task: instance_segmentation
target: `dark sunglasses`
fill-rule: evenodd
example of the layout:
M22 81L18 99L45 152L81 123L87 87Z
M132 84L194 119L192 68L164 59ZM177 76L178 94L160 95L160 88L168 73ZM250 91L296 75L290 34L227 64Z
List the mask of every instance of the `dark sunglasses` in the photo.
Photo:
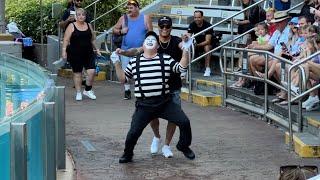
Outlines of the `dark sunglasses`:
M84 0L74 0L77 2L82 2Z
M159 25L160 29L167 28L165 29L170 29L172 27L169 25Z
M310 176L311 174L311 177L317 175L318 173L318 168L319 167L315 166L310 165L312 166L306 165L307 166L293 165L287 165L285 166L281 166L280 169L280 175L284 174L285 173L292 172L297 169L299 169L305 173L305 175L309 175Z

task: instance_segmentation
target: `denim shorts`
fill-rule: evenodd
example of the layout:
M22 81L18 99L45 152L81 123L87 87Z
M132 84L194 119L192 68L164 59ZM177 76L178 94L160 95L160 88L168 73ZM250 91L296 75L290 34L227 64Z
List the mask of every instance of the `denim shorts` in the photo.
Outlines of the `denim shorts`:
M175 91L171 91L170 94L173 102L181 107L181 100L180 96L181 90L173 90Z
M122 56L120 57L122 69L125 70L127 66L128 65L130 60L132 57Z

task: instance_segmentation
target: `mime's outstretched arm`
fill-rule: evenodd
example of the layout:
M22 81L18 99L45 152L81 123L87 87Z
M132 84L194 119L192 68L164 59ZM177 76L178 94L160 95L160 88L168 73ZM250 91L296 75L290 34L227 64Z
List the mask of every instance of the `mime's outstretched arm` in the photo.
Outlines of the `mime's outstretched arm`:
M110 58L114 65L116 70L116 74L118 79L121 83L125 83L126 81L125 73L124 72L122 68L121 67L120 63L120 59L118 55L114 52L113 52L111 56L110 57Z

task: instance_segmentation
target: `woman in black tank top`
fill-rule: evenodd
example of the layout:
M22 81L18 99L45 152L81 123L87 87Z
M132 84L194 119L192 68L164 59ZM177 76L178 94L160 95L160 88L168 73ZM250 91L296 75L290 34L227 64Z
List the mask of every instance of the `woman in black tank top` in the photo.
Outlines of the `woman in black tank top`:
M65 32L63 43L62 55L63 59L67 59L67 56L70 62L73 72L73 77L76 90L77 91L76 96L76 100L82 100L81 88L82 80L82 75L83 67L87 72L88 76L83 94L87 96L91 99L97 99L92 90L92 85L94 78L95 74L95 70L94 49L96 49L97 54L100 55L99 50L95 46L95 37L93 33L92 28L90 24L85 22L86 16L85 12L82 8L76 9L76 22L69 24ZM66 50L68 45L68 51Z

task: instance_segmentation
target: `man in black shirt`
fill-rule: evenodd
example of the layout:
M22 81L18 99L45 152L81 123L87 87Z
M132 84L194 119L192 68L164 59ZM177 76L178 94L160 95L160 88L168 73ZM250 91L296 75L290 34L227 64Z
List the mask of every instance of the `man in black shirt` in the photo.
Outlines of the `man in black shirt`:
M62 19L59 24L62 29L65 30L69 24L76 21L76 19L75 12L77 8L81 8L83 0L73 0L71 7L66 10L65 11L62 17ZM84 20L88 23L90 23L91 19L88 15L87 13L86 15L86 20Z
M166 16L163 16L158 19L159 37L159 45L158 52L170 55L175 61L179 62L182 56L182 41L179 37L171 35L172 25L172 21L170 17ZM168 82L171 96L172 96L173 102L181 106L180 91L182 84L180 76L180 73L173 73L170 77ZM162 148L162 154L167 158L174 156L170 147L170 143L174 134L176 127L175 123L168 122L165 142ZM152 127L154 133L154 137L150 148L151 154L155 154L158 152L161 140L160 141L159 124L159 119L157 118L150 122L150 126ZM142 46L139 48L133 48L126 51L120 50L122 49L117 49L117 53L122 55L129 56L134 56L139 55L143 50Z
M196 42L196 46L195 44L197 56L199 56L201 52L205 52L205 53L210 51L212 47L211 44L211 40L213 32L213 30L211 29L207 31L203 33L202 33L196 37L195 36ZM194 13L194 21L189 25L188 32L190 34L196 34L211 26L212 25L208 22L204 20L203 11L197 10ZM208 75L209 77L211 72L210 67L210 60L211 56L209 53L205 58L205 71L204 76L208 77Z
M111 59L114 64L119 81L123 83L133 78L135 82L136 109L134 115L133 115L130 129L127 135L124 152L123 156L119 159L119 163L126 163L132 161L134 147L144 128L148 125L150 121L156 118L163 118L179 126L180 132L180 136L179 141L176 147L180 151L189 159L194 159L195 157L193 151L189 148L192 136L191 133L190 121L182 110L180 106L174 102L169 94L169 88L168 81L171 74L186 71L188 63L188 51L190 46L189 42L183 44L184 49L182 55L181 61L177 62L170 56L158 53L159 41L157 34L152 31L149 31L143 44L143 54L139 55L135 58L131 59L125 71L122 70L119 61L119 57L115 52L111 54Z
M315 5L313 1L314 0L304 0L304 3L302 7L300 12L299 17L302 16L306 17L309 22L311 22L311 24L313 24L315 20L314 17L314 13L313 15L310 11L310 9L315 7Z

